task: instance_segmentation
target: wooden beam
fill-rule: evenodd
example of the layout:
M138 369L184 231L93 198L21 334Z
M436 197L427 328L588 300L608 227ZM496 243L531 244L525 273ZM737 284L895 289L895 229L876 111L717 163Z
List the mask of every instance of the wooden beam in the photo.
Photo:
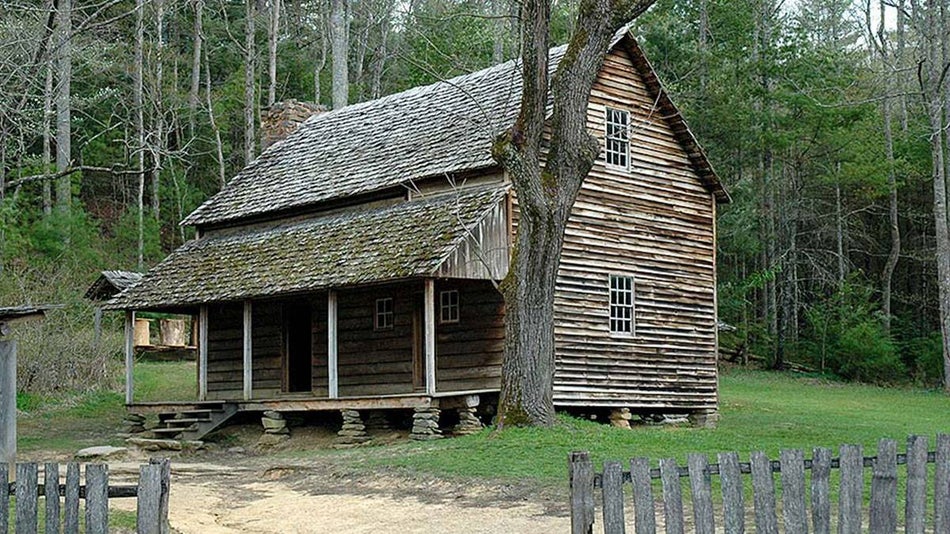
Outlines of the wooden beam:
M410 409L420 407L429 407L433 405L433 399L426 395L404 395L400 396L360 397L352 397L333 399L300 399L288 400L280 399L258 400L238 403L239 411L263 411L267 410L296 412L311 411L334 411L346 409L360 410L375 409Z
M248 300L244 301L243 314L243 363L242 367L243 373L243 399L249 401L252 397L253 378L252 373L253 367L252 354L252 302Z
M0 339L0 461L11 469L15 468L16 454L16 436L17 432L16 417L16 378L17 356L17 344L15 340L8 340ZM6 483L6 478L1 482Z
M135 312L131 310L126 310L125 315L125 323L124 327L125 343L124 349L125 355L125 376L126 380L125 389L125 401L127 405L133 403L134 387L133 365L134 363L134 332Z
M436 392L436 374L435 333L435 295L434 280L430 278L425 280L424 303L424 343L425 375L426 393L433 396Z
M328 306L327 310L328 332L328 394L329 398L334 399L338 397L338 351L337 328L338 308L337 293L333 290L328 290Z
M199 393L199 400L206 400L208 391L208 330L209 314L207 305L201 305L199 311L198 328L199 326L198 355Z

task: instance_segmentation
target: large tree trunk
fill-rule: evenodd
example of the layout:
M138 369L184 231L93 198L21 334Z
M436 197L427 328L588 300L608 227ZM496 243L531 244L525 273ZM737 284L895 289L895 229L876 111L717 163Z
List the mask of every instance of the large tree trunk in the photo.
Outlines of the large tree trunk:
M71 0L59 0L57 23L57 80L56 103L56 161L57 171L61 172L67 169L71 164L71 92L72 70L72 49L71 40L72 26L71 22L72 12L72 5ZM67 174L57 180L56 187L56 204L58 209L65 211L69 209L71 198L71 175Z
M498 426L530 424L547 426L554 423L553 380L555 366L554 309L555 287L565 228L578 192L600 151L599 141L588 132L586 120L590 92L603 63L613 32L648 8L652 0L621 2L606 0L581 0L573 39L549 84L548 77L550 0L525 0L521 12L521 33L523 88L519 114L514 125L496 140L492 154L504 167L511 178L518 198L519 216L516 244L508 274L501 287L506 303L506 338ZM549 150L545 168L540 169L546 108L549 91L553 98Z
M165 143L165 124L163 94L164 62L164 0L152 0L155 8L156 37L155 52L155 85L151 92L152 100L151 108L154 115L153 124L152 141L150 145L152 159L151 180L151 206L152 216L156 221L160 220L160 184L162 160Z
M349 47L348 40L349 29L346 0L331 0L330 27L332 63L332 109L338 109L347 105L349 89L348 74L348 51Z
M53 65L51 60L45 60L44 65L45 76L44 91L43 134L42 158L43 172L50 172L51 160L52 138L53 92L54 88L53 69ZM49 215L52 210L52 188L49 180L43 180L42 187L42 207L44 214ZM0 197L2 197L2 192L0 192Z
M224 188L226 184L226 167L223 152L223 144L219 128L216 121L214 111L212 98L210 64L207 51L204 52L204 59L206 76L205 83L205 97L209 121L215 140L216 156L216 160L218 164L218 172L219 190Z

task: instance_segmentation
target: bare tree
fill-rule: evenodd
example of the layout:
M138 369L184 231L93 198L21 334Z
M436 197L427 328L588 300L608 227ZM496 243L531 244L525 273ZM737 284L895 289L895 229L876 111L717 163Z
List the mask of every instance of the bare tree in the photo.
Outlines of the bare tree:
M256 103L255 83L256 79L255 32L256 0L245 0L246 16L245 47L244 51L245 57L244 104L244 148L245 164L249 164L254 159L256 143L255 139Z
M348 102L349 85L348 76L349 28L347 0L331 0L330 25L332 64L332 107L336 109L346 106Z
M514 124L495 141L493 155L511 177L518 198L519 216L515 249L508 274L500 286L506 305L506 336L499 413L499 426L527 424L548 426L554 423L553 390L554 358L554 300L556 279L567 221L578 193L600 150L598 140L587 130L587 108L591 90L604 61L611 38L618 29L644 12L655 0L580 0L574 33L553 77L548 74L551 0L525 0L522 4L520 21L523 85L519 113ZM550 126L549 152L542 170L542 144L546 124ZM554 99L549 120L546 111L549 93Z
M279 37L279 28L281 12L281 0L271 0L270 17L268 27L268 88L267 105L268 107L274 104L276 99L277 71L277 48Z
M189 137L194 137L195 135L199 97L201 74L201 64L203 40L203 24L202 20L204 5L204 0L194 0L194 22L192 38L193 48L192 62L191 81L190 89L188 97L189 121Z
M135 141L132 147L135 157L138 174L137 207L138 238L137 245L137 268L141 271L144 267L144 200L145 178L144 152L145 148L144 111L143 91L144 87L144 0L136 0L135 21L133 103L135 118Z
M68 168L71 164L71 92L72 70L72 5L71 0L59 0L57 16L57 88L55 101L56 111L56 162L57 170L62 171ZM56 186L56 204L58 209L65 211L69 209L71 197L71 178L67 175L58 180Z

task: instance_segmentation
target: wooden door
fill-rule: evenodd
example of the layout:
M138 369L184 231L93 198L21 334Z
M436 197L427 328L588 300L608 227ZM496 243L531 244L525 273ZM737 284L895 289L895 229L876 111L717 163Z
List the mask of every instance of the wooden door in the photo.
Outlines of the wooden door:
M425 390L425 355L424 351L425 343L424 334L425 330L424 325L424 297L422 293L413 294L412 327L412 333L413 337L412 354L413 390Z

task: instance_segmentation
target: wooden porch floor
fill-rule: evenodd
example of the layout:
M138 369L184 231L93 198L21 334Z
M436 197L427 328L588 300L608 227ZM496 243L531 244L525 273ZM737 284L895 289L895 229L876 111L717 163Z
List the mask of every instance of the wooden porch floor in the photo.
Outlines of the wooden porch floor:
M214 408L236 404L238 411L265 411L269 410L283 412L328 411L337 411L346 409L361 410L386 409L406 409L454 406L468 397L499 393L497 389L454 392L439 392L433 395L421 394L407 394L358 397L322 398L306 396L291 396L267 399L237 400L185 401L131 403L126 405L127 412L143 414L152 414L176 411L183 408L196 407Z

